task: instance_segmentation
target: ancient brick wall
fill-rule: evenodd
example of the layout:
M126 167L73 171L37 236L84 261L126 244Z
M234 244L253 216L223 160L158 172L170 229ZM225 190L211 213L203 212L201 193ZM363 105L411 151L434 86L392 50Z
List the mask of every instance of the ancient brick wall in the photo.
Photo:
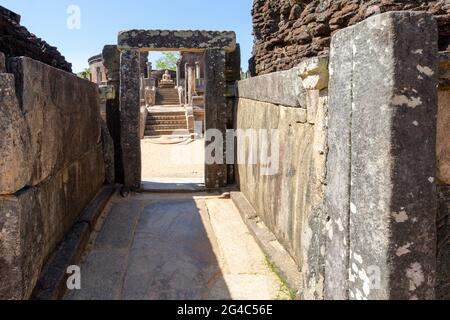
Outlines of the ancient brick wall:
M4 53L8 57L25 56L63 70L70 72L72 71L71 66L59 52L56 48L51 46L43 40L31 33L24 27L20 25L20 16L1 6L0 7L0 51Z
M250 63L250 71L255 75L290 69L306 58L328 54L331 36L337 31L361 21L375 14L388 11L412 10L427 11L435 15L439 25L441 50L445 50L450 44L450 2L446 0L433 1L411 0L265 0L255 0L252 13L255 39L254 48L254 55Z

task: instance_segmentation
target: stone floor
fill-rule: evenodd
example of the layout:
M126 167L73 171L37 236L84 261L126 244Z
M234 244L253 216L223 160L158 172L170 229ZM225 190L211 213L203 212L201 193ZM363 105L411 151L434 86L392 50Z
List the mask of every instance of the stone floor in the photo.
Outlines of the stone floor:
M160 138L145 139L141 141L142 165L142 178L144 190L167 190L186 189L194 191L201 190L204 185L204 149L205 139L192 140L188 137L179 137L165 136Z
M69 292L65 298L70 300L87 299L96 299L157 300L162 299L177 300L212 299L216 300L241 299L288 299L288 293L266 262L265 257L246 227L231 200L209 194L146 194L135 195L125 199L115 195L100 221L87 250L81 266L81 290Z

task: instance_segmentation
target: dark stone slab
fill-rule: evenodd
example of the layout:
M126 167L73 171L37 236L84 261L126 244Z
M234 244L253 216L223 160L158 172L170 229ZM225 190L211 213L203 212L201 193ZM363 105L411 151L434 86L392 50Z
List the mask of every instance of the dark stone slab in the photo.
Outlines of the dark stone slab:
M115 90L115 98L106 101L106 119L109 132L114 142L114 156L115 178L117 183L124 184L124 174L121 143L120 124L120 53L118 50L116 45L108 45L104 47L102 55L103 57L103 63L105 68L107 81L108 85L114 86Z
M137 202L123 202L115 205L110 211L104 222L103 226L96 239L95 242L94 250L121 249L127 249L131 246L136 226L141 213L141 203Z
M37 272L43 263L43 244L44 240L41 234L43 227L42 216L35 189L27 189L14 196L4 197L0 197L0 228L2 236L0 243L0 299L5 300L17 300L26 299L31 292L37 279Z
M6 64L5 57L4 53L0 52L0 73L5 73L6 71Z
M127 30L119 33L118 38L118 46L120 50L135 49L159 49L164 50L187 49L196 49L219 48L229 51L235 50L236 46L236 33L229 31L217 31L181 30L177 31L161 30Z
M2 138L0 141L0 194L13 194L27 185L31 181L33 162L33 156L31 144L31 136L26 122L24 118L16 95L15 86L15 79L14 74L0 73L0 106L0 135Z
M128 268L124 282L122 299L167 300L200 300L207 296L211 284L221 278L221 273L219 265L206 230L205 223L209 223L202 218L197 203L192 199L182 199L178 200L158 201L145 207L137 227L135 236L129 257Z
M229 52L226 53L226 57L225 76L227 82L233 82L237 81L241 79L241 51L240 46L238 43L236 46L236 50Z
M106 183L110 184L114 184L116 180L115 177L115 161L114 146L114 142L107 127L106 122L102 120L102 131L101 135L102 139L103 153L104 157L105 167Z
M330 218L327 228L327 245L325 281L325 299L348 300L348 268L349 242L349 228L348 223L349 215L350 173L351 131L352 85L351 78L352 74L353 58L349 45L353 37L353 32L340 32L335 35L331 43L330 69L329 96L329 106L328 143L329 149L327 163L327 185L325 198L326 211Z
M210 150L212 142L217 146L216 151L222 153L222 159L219 158L214 164L206 164L205 169L206 187L210 189L223 187L227 185L226 145L227 113L227 107L225 95L226 90L225 67L225 51L221 49L210 49L205 52L205 76L206 82L205 105L207 111L205 115L206 131L206 154L207 160L211 154L216 155ZM215 132L219 135L217 138L221 138L224 143L217 143L212 136Z
M139 55L139 51L124 51L121 53L120 94L120 121L121 135L122 157L124 172L124 183L125 187L137 190L140 189L141 181L141 163L140 140L140 92Z
M16 91L22 112L31 136L31 147L33 163L33 171L30 184L35 186L44 181L81 157L97 146L101 140L100 110L97 85L89 81L80 78L70 73L57 69L38 61L24 57L8 59L8 69L15 75Z

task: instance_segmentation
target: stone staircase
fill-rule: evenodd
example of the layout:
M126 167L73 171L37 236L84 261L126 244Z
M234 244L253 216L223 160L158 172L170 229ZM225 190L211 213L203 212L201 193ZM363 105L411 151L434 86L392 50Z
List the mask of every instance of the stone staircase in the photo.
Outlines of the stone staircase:
M178 90L174 88L157 88L156 95L156 105L180 105Z
M184 130L183 134L189 134L189 131L187 129L187 124L185 112L181 111L167 111L163 112L150 112L148 113L146 121L145 136L149 137L153 136L170 135L174 134L174 130Z

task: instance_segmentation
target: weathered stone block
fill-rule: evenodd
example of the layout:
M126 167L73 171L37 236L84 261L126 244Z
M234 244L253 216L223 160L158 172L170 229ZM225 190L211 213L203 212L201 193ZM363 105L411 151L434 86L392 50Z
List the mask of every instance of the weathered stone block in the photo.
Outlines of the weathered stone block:
M26 298L32 291L36 275L36 273L30 270L35 267L38 271L43 262L42 247L44 240L42 237L42 212L34 189L27 189L13 196L4 196L0 197L0 228L1 232L0 251L0 299L5 299L18 300Z
M22 57L10 59L9 64L10 69L15 75L17 93L23 114L31 136L31 144L32 160L34 161L31 185L37 185L79 158L94 147L100 142L100 113L97 86L72 74L65 72L29 58Z
M141 163L140 140L140 85L139 62L139 51L123 51L121 54L120 93L120 119L122 156L122 160L124 171L124 185L129 188L134 189L140 189L141 183Z
M2 73L6 72L6 64L5 57L4 53L0 52L0 73Z
M139 49L157 49L161 50L188 49L196 49L219 48L228 51L234 51L236 47L236 36L235 32L229 31L203 31L181 30L177 31L161 30L127 30L119 33L118 38L118 47L120 50Z
M328 144L329 148L327 163L326 211L330 218L327 228L327 235L328 241L327 246L325 290L325 299L332 300L348 300L348 267L349 225L345 222L349 221L350 173L351 133L352 85L351 79L353 64L352 52L348 47L354 34L350 32L339 32L332 38L329 71L330 75L329 88Z
M227 52L226 55L226 62L225 73L226 81L228 82L232 82L237 81L241 79L241 53L240 46L238 43L235 50L231 52Z
M0 139L0 194L13 194L27 185L31 179L33 159L31 149L31 139L26 122L22 113L16 96L15 87L15 79L13 74L0 73L0 135L3 139Z
M324 89L328 87L328 82L329 78L328 73L328 64L329 60L328 56L323 56L321 57L315 57L304 61L298 65L298 69L299 75L302 80L302 83L305 89L310 90L320 90Z
M323 295L323 289L324 275L323 271L324 257L324 226L327 218L323 213L323 207L326 169L326 106L322 106L317 114L315 126L299 123L298 111L304 109L280 106L263 102L240 98L238 102L237 113L237 130L256 130L261 129L268 130L270 136L272 130L278 130L278 147L275 141L271 139L269 147L274 158L272 175L264 175L264 165L259 161L255 164L248 161L248 156L254 152L249 142L238 139L237 150L245 156L238 164L239 188L256 212L256 214L276 236L278 240L295 260L298 265L302 267L303 285L300 291L305 299L320 299ZM303 121L306 122L306 113L303 113ZM258 140L253 147L258 147Z
M306 108L307 104L306 97L306 91L303 86L297 68L294 68L286 71L276 72L244 80L238 82L238 96L241 98L270 103L293 107L301 107Z
M330 149L330 201L327 209L331 216L329 237L332 243L337 241L341 242L336 249L332 246L327 250L336 256L327 258L332 267L348 262L348 281L341 283L348 286L350 299L434 299L436 263L436 193L435 189L436 161L436 129L438 66L437 25L431 15L423 13L393 12L376 16L338 33L334 41L330 74L334 79L330 81L330 137L334 136L333 131L341 129L344 134L351 128L345 139L330 138L330 147L334 141L337 147ZM338 197L341 189L333 190L339 176L335 168L347 170L342 172L344 184L351 186ZM348 83L339 95L337 83ZM343 238L343 234L347 229L349 238ZM341 119L337 120L340 112L345 112ZM335 237L336 228L342 236ZM337 297L332 295L328 298L341 298L339 291ZM344 73L350 76L343 78Z
M225 69L225 51L220 49L210 49L205 52L205 75L206 83L205 104L207 109L205 122L207 130L212 129L220 133L223 143L216 141L213 137L207 135L212 133L211 131L207 132L206 141L206 159L211 158L211 155L216 156L215 152L222 152L221 157L216 157L216 163L210 164L206 164L205 169L206 188L219 188L227 185L226 145L227 113L227 107L225 95L226 88ZM209 149L213 142L219 147L213 152Z
M104 181L104 171L102 145L98 145L72 164L55 174L48 180L38 186L25 189L13 195L0 197L0 227L2 240L0 244L0 277L2 281L0 285L0 299L26 299L30 296L42 269L44 263L77 219L80 213L97 193Z

